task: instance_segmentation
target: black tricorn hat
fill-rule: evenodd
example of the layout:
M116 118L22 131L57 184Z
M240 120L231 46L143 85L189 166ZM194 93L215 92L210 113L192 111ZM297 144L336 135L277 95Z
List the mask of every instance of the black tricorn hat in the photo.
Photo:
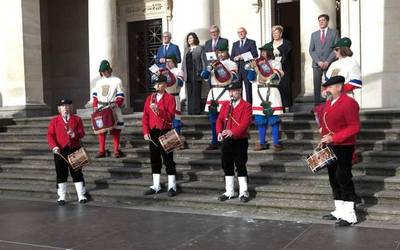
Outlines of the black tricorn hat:
M61 98L58 103L57 106L67 105L71 105L72 104L72 100L71 100L67 98Z
M336 84L344 84L345 80L346 79L342 76L338 75L339 76L334 76L330 78L324 83L323 82L322 86L325 87Z

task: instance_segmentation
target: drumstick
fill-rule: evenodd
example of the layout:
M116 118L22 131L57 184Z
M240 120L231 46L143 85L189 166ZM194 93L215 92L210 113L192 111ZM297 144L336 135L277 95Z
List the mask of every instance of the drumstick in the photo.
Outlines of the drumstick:
M149 138L149 141L153 143L157 148L158 146L153 140Z

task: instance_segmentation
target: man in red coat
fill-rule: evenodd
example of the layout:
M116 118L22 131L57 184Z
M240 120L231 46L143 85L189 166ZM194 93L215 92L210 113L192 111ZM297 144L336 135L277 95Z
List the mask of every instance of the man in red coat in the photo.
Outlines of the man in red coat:
M352 98L343 93L343 87L345 80L343 76L335 76L326 81L322 86L327 88L327 101L322 114L321 129L322 138L321 143L329 145L337 157L337 162L333 165L328 167L329 179L335 202L335 210L327 215L323 216L323 219L332 220L337 220L336 226L348 226L357 222L357 218L354 210L355 190L351 172L352 164L352 159L355 147L356 138L360 130L359 107L357 102Z
M57 183L58 205L65 205L67 186L68 170L69 170L76 188L79 203L86 203L87 199L86 196L86 190L84 186L84 180L82 170L74 171L64 159L59 155L61 155L65 158L72 153L81 147L81 140L85 134L83 124L80 117L72 113L72 101L67 99L61 99L58 105L59 114L51 120L48 129L47 137L49 148L53 151L57 178Z
M237 80L228 85L227 87L231 101L230 103L224 103L221 108L216 124L216 130L218 134L218 139L222 144L221 150L222 156L222 165L225 175L226 192L217 198L221 201L224 201L235 197L234 186L234 178L235 172L234 165L237 169L239 186L239 200L242 202L249 202L249 195L247 187L247 170L246 165L248 157L247 158L248 142L248 129L252 120L252 108L251 104L242 99L242 85Z
M173 159L173 152L166 154L159 141L159 137L165 134L172 129L172 122L175 116L176 103L174 96L166 92L166 84L167 78L163 75L159 75L155 81L155 88L157 92L150 95L147 98L144 105L144 109L142 119L142 129L145 140L149 141L150 152L152 172L153 184L144 194L149 195L155 194L161 191L160 181L160 177L162 165L162 158L166 168L166 172L168 175L168 196L171 197L176 195L176 172L175 163Z

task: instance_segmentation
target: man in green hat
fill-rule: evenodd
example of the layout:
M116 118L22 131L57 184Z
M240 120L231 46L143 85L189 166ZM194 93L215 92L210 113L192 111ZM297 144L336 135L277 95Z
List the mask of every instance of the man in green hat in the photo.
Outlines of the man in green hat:
M335 55L338 60L334 61L330 66L325 75L325 80L327 80L334 76L339 75L343 76L345 78L345 82L343 91L353 96L353 92L354 90L362 87L361 70L358 62L352 57L353 53L350 48L352 43L350 38L345 37L338 40L332 47L334 49Z
M211 124L212 138L210 145L205 150L214 150L218 149L218 145L216 129L216 120L222 104L230 101L228 93L225 88L232 80L237 79L237 66L234 62L229 59L228 48L228 42L221 42L218 46L217 50L217 54L218 60L213 62L205 69L201 73L201 77L206 81L210 80L211 86L207 97L207 101L205 107L205 112L207 112L209 120Z
M280 93L278 87L283 74L281 63L278 61L274 60L273 47L272 43L266 43L260 49L260 57L252 61L247 68L247 78L252 84L252 90L253 100L252 107L255 124L258 130L259 142L254 149L257 151L268 149L265 138L268 125L271 126L272 142L271 148L275 151L279 151L282 147L279 141L279 128L281 121L279 115L283 114L283 107Z
M122 114L121 108L124 103L124 92L120 78L112 75L112 69L109 62L107 60L103 60L100 64L99 71L101 78L97 81L95 86L92 91L92 98L94 113L97 109L109 106L111 107L116 117L116 121L114 127L111 131L112 136L113 134L114 148L114 157L117 158L124 156L120 149L119 151L120 133L124 126L124 122ZM105 147L106 135L105 133L99 133L98 136L99 146L99 150L96 158L101 158L107 156Z

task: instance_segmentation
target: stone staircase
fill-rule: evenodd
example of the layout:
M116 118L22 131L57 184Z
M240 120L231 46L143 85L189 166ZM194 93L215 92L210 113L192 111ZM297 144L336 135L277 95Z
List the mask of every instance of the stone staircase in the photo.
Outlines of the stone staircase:
M165 192L154 196L142 196L143 191L151 185L151 172L148 147L142 138L141 127L141 113L124 116L127 125L122 134L121 147L127 157L120 159L109 158L97 159L93 157L84 171L87 187L94 201L131 206L150 206L188 208L200 211L216 211L220 213L234 211L238 211L245 215L256 215L260 216L281 215L298 218L316 218L333 209L327 171L312 175L305 165L303 157L312 151L319 138L313 116L308 113L293 113L282 115L282 130L281 134L284 150L276 153L269 150L259 152L253 151L257 136L254 127L251 131L248 155L249 186L253 200L246 204L241 203L236 199L221 203L215 198L224 191L223 174L220 165L220 151L203 151L210 140L209 122L205 116L183 116L183 132L189 148L174 152L174 158L177 164L179 196L168 198ZM390 223L400 223L400 110L361 111L362 129L358 141L357 148L359 163L353 166L354 179L358 196L357 207L359 218L363 220ZM46 133L50 117L0 119L0 195L44 199L56 199L54 162L46 141ZM89 119L84 119L87 134L84 140L84 144L90 155L94 156L97 151L97 139L90 127ZM72 184L69 184L69 199L76 199ZM111 139L108 139L108 148L112 150ZM163 173L162 180L166 185L166 177Z

